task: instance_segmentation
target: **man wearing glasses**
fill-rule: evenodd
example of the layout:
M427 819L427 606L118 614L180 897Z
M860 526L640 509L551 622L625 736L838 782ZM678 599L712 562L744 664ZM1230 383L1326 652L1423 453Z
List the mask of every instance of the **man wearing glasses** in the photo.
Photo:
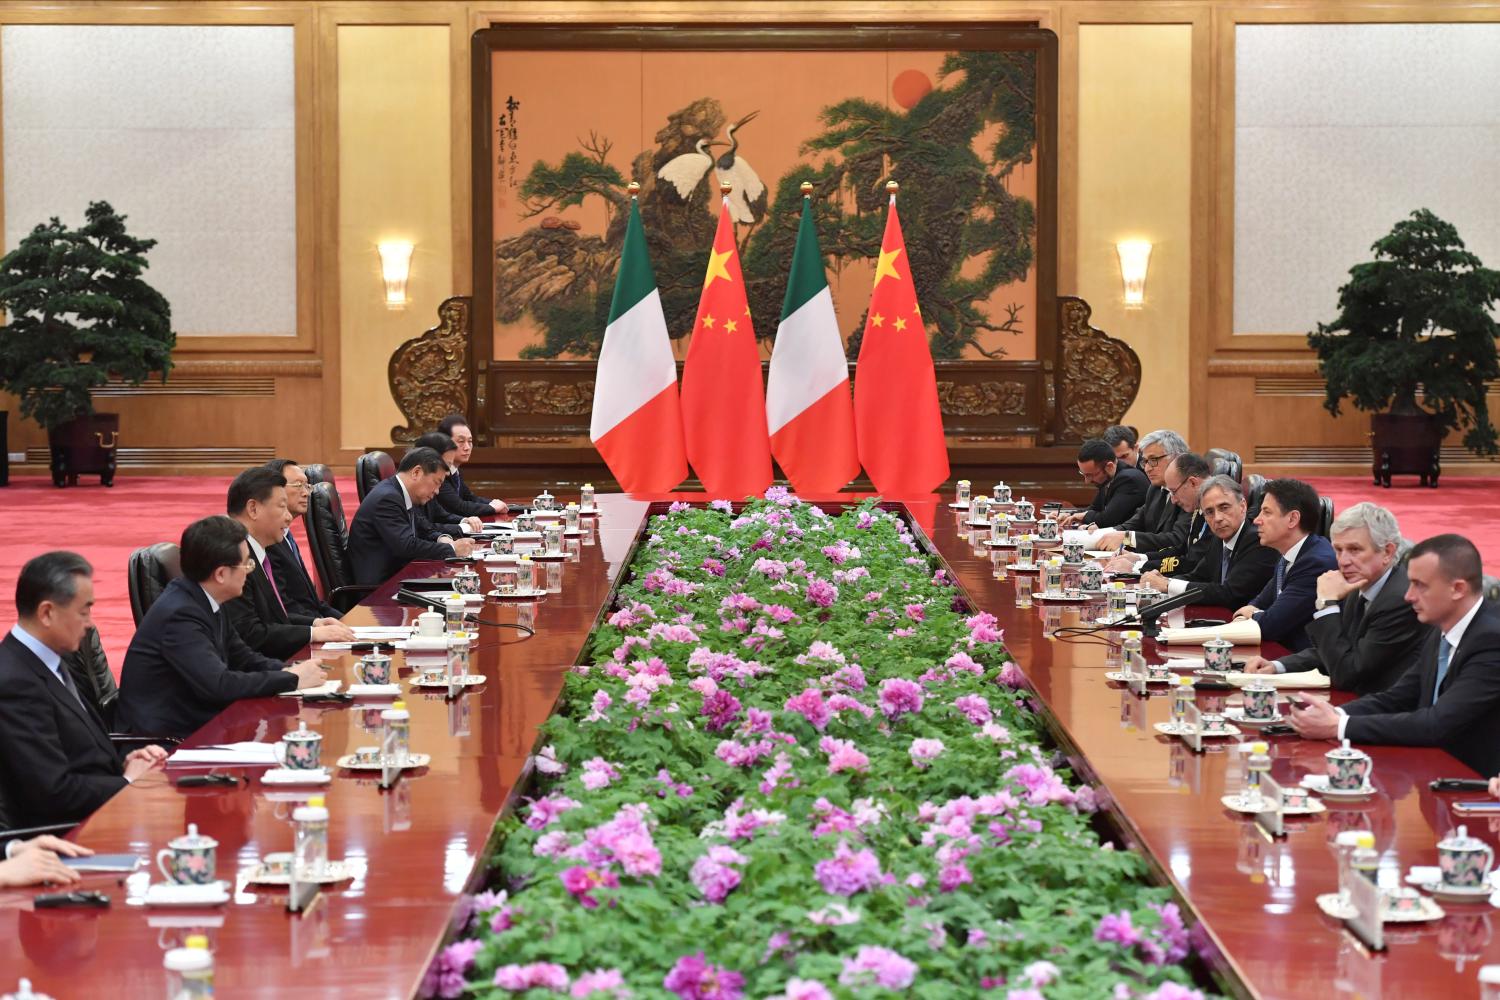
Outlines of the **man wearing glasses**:
M326 674L315 659L289 665L251 650L227 621L221 605L241 595L247 575L255 569L245 527L232 518L220 514L197 521L185 528L180 545L182 575L170 582L142 620L128 648L122 670L115 725L124 732L184 739L237 699L263 697L323 684Z
M1102 533L1095 541L1094 548L1113 551L1122 548L1132 533L1138 533L1147 544L1141 547L1154 549L1180 544L1187 534L1190 513L1174 503L1172 495L1164 485L1165 470L1171 461L1189 450L1186 442L1176 431L1158 430L1147 435L1140 443L1140 467L1147 477L1151 485L1147 498L1138 512L1112 530Z
M320 599L301 549L290 527L291 520L304 517L309 504L311 488L305 472L295 460L278 458L266 464L266 468L281 475L285 481L289 521L281 541L265 548L280 589L280 595L289 613L318 618L342 618L338 611Z
M1135 514L1146 500L1149 482L1139 469L1119 463L1111 446L1099 438L1084 442L1078 454L1077 463L1080 476L1098 489L1088 510L1069 515L1063 519L1063 526L1090 524L1100 528L1113 528Z
M1167 463L1163 476L1163 486L1175 504L1190 515L1186 534L1179 541L1159 534L1130 532L1125 539L1126 546L1134 550L1114 557L1106 565L1107 570L1118 573L1139 572L1145 569L1158 569L1165 574L1188 574L1203 556L1213 538L1199 510L1199 491L1211 474L1211 468L1203 457L1187 451Z
M452 439L457 449L454 460L436 498L438 504L457 517L484 517L509 511L518 512L524 508L507 504L505 500L481 498L472 492L462 477L461 466L469 461L473 453L474 437L463 415L455 413L443 418L437 430Z

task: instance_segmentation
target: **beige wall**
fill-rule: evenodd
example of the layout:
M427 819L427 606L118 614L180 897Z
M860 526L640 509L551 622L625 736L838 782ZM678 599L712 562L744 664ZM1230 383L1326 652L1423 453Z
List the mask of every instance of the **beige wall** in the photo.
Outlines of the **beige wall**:
M389 441L391 427L404 422L388 391L387 364L394 348L436 322L437 304L453 293L450 109L449 27L428 25L341 25L338 29L338 153L341 428L342 447L359 449ZM405 240L415 244L408 287L409 305L401 311L386 308L376 244L386 240Z
M1078 32L1078 160L1077 293L1092 304L1094 325L1130 343L1141 358L1145 379L1126 421L1144 432L1165 427L1188 433L1190 407L1188 385L1192 245L1190 237L1192 25L1081 25ZM1126 310L1115 242L1142 238L1153 243L1143 308Z

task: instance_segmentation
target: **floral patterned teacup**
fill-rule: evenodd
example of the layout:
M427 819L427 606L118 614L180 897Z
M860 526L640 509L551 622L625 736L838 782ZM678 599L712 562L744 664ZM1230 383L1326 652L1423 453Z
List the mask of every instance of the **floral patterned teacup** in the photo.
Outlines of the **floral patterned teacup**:
M1232 667L1232 655L1233 643L1217 637L1204 643L1205 670L1219 672L1228 672Z
M1002 481L992 487L992 496L995 503L1002 504L1007 504L1011 503L1012 497L1010 487Z
M355 673L357 678L361 683L371 685L385 685L391 683L391 656L381 653L372 653L363 657L355 666Z
M1494 850L1487 843L1468 835L1466 826L1459 826L1453 835L1439 842L1437 846L1443 886L1462 888L1476 888L1484 885L1494 861Z
M1103 581L1103 568L1096 563L1089 562L1083 564L1079 570L1080 587L1087 591L1097 591L1101 589Z
M1245 685L1243 689L1243 711L1246 719L1261 721L1274 719L1276 715L1276 687L1262 682Z
M1058 539L1059 526L1057 521L1054 518L1048 517L1041 520L1038 525L1038 536L1041 540L1048 541L1054 541Z
M168 846L157 853L157 865L168 881L177 884L204 885L212 883L215 879L217 840L199 834L196 824L190 824L187 833L169 842Z
M322 735L314 731L308 730L304 721L297 730L284 733L281 742L274 745L274 752L277 760L281 767L288 770L317 770L320 766L320 760Z
M1299 785L1283 785L1282 790L1282 803L1284 809L1302 809L1307 807L1310 799L1310 792L1306 789Z
M509 555L514 553L514 540L511 535L505 534L494 539L491 543L491 550L494 554L501 555Z
M1345 791L1357 791L1365 787L1368 783L1372 766L1371 758L1363 752L1351 747L1349 740L1344 740L1341 746L1326 753L1328 784L1331 789Z
M1065 563L1076 565L1083 561L1084 545L1082 541L1074 540L1069 541L1064 541L1062 548Z
M456 574L453 578L454 589L457 593L467 595L480 593L481 582L478 573L470 569L466 568Z

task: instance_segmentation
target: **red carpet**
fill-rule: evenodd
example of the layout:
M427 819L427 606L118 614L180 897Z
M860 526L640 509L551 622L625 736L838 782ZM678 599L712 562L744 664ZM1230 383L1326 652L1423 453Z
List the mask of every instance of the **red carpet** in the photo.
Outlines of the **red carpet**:
M229 477L120 477L112 490L93 484L59 490L40 477L13 478L11 486L0 491L0 629L7 630L14 619L13 599L15 579L24 561L53 547L79 551L95 565L96 605L94 615L112 666L117 674L133 631L125 569L131 550L159 541L177 541L184 526L196 518L223 511ZM1423 489L1410 480L1388 490L1375 487L1364 477L1310 479L1319 491L1333 497L1338 511L1364 499L1379 503L1395 512L1405 536L1415 541L1450 529L1466 535L1480 547L1489 574L1500 573L1500 478L1446 478L1439 490ZM342 499L352 516L355 499L350 487ZM300 521L295 528L302 540Z

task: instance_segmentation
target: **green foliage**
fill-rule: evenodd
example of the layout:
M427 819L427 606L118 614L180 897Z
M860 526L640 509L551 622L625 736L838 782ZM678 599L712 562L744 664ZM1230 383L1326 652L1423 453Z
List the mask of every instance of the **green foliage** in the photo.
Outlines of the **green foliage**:
M670 997L660 985L678 959L703 951L710 962L745 975L744 996L767 997L784 990L789 977L820 980L840 999L891 994L838 982L861 947L889 948L918 966L907 996L939 999L980 994L985 980L1021 987L1033 962L1057 966L1048 998L1146 995L1164 983L1189 980L1178 962L1186 945L1164 888L1150 884L1142 857L1101 843L1090 813L1092 795L1049 757L1045 724L993 630L971 612L901 522L868 502L835 518L784 497L749 505L743 515L712 509L678 510L652 519L610 616L592 635L584 660L567 678L556 714L543 725L528 806L502 821L500 848L490 863L506 895L487 898L471 931L482 943L466 976L477 995L509 995L488 986L501 967L556 962L574 976L594 969L618 969L635 997ZM850 895L833 895L816 872L842 844L875 855L881 874ZM1124 911L1147 938L1179 949L1172 959L1094 936L1102 917ZM693 871L724 846L739 854L739 884L713 902ZM638 858L643 822L660 869L633 873L612 829L628 816ZM915 710L892 713L879 697L885 683L919 680L925 701ZM787 701L811 690L845 700L819 721ZM576 897L564 879L585 868L619 880ZM829 738L857 746L868 765L835 770ZM730 693L738 704L727 722L708 711L709 698ZM916 740L941 741L936 757L917 759ZM837 585L838 595L813 597L814 581ZM752 761L738 758L758 742L767 744ZM945 885L956 863L968 879Z
M0 306L11 319L0 331L0 379L6 391L21 398L21 414L48 429L93 411L91 392L113 376L135 386L157 371L165 382L175 341L168 302L140 276L148 265L144 257L157 241L133 237L125 231L124 220L106 201L89 204L84 227L72 231L56 217L38 226L0 261Z
M1372 245L1375 259L1350 268L1350 280L1339 289L1339 316L1308 335L1327 385L1326 408L1336 416L1345 397L1359 410L1381 412L1393 407L1410 410L1420 385L1424 403L1445 429L1467 428L1462 444L1477 454L1497 454L1497 435L1486 406L1486 382L1500 377L1495 340L1500 330L1489 311L1500 296L1500 271L1485 268L1465 247L1454 226L1421 208Z

